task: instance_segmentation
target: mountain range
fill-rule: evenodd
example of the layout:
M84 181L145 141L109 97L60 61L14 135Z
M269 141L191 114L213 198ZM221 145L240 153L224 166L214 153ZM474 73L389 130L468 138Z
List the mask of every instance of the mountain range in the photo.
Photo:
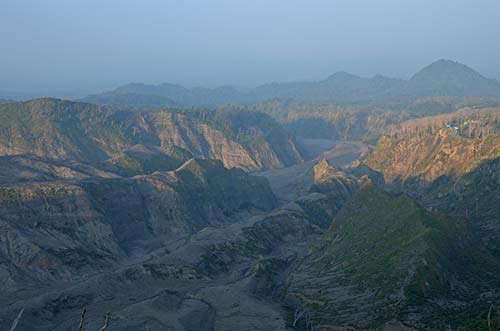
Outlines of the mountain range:
M186 107L199 106L216 106L226 104L250 104L274 98L292 99L299 102L352 104L356 103L383 102L398 100L410 100L423 97L442 96L491 98L496 99L500 98L500 83L495 80L486 78L472 69L462 64L449 60L439 60L424 68L407 80L389 78L379 75L369 78L361 77L344 72L338 72L321 81L307 82L272 83L248 89L240 89L229 86L211 89L207 88L188 88L178 85L166 83L158 85L151 85L136 83L122 86L112 91L88 96L82 100L93 103L144 106L155 107L178 106Z

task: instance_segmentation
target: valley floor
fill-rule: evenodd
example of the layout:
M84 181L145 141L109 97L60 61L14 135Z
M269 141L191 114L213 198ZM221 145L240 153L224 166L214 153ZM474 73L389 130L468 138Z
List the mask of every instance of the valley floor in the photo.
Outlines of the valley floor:
M359 159L370 151L370 146L363 142L359 141L338 141L323 139L300 139L300 143L309 155L314 156L309 160L300 164L284 168L254 173L258 175L266 177L269 181L275 195L280 199L285 201L289 201L293 199L294 190L297 184L311 167L319 161L325 159L338 168L342 168L348 165L352 162Z
M294 190L305 173L320 159L328 159L338 166L343 166L365 153L368 147L360 142L304 141L304 145L318 156L307 162L286 168L257 173L269 179L274 192L281 200L280 207L269 213L239 215L230 224L216 227L207 227L192 235L160 243L155 249L142 250L140 244L127 260L120 261L120 265L108 270L82 276L78 281L58 282L49 287L14 293L0 298L0 324L4 330L20 309L26 309L17 330L32 330L32 325L37 325L37 330L48 330L61 331L77 327L82 309L86 309L87 330L96 329L102 325L105 312L111 312L110 329L118 330L290 330L290 311L285 308L281 301L284 291L282 277L298 258L307 253L309 244L323 232L306 222L302 211L292 202Z

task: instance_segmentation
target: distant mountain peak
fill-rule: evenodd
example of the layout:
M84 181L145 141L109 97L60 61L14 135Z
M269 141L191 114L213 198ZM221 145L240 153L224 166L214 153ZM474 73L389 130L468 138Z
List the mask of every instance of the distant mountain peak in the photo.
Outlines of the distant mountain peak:
M35 110L33 111L38 111L51 109L55 110L67 105L73 104L77 105L82 103L78 102L74 102L70 100L63 99L51 97L42 97L25 101L21 102L29 108Z
M452 65L456 66L457 65L461 66L465 66L465 65L457 61L451 60L452 59L447 59L441 58L443 59L439 59L430 64L429 66L436 65Z
M473 69L461 63L452 60L440 59L423 68L412 77L409 82L409 86L415 95L437 96L441 95L454 96L467 96L498 97L500 94L500 83L494 80L486 78Z
M452 60L444 59L440 59L423 68L412 77L412 80L429 77L434 79L437 78L436 75L466 75L484 78L483 76L473 69L461 63Z
M345 71L338 71L331 75L326 79L327 81L334 80L357 80L361 78L361 77L358 76L347 72Z
M452 60L440 59L427 66L414 75L410 80L396 79L381 75L376 75L372 77L359 76L343 71L339 71L320 81L294 81L281 83L277 82L244 89L227 86L212 88L197 87L191 88L176 84L164 83L156 85L139 84L135 83L122 86L112 91L90 96L84 99L84 101L102 104L141 106L142 107L209 107L233 104L250 104L278 98L285 99L291 99L302 102L357 103L379 101L392 101L402 99L411 100L415 98L440 96L467 97L500 98L500 83L494 80L486 78L468 66Z

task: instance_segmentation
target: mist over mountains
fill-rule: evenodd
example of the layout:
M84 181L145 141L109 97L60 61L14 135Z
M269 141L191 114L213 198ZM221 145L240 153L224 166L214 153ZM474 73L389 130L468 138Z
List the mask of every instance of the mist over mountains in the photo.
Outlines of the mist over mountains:
M124 85L112 91L85 97L83 101L105 104L125 104L139 106L159 107L174 106L181 107L214 106L226 104L250 104L276 98L291 99L302 102L325 103L356 103L381 102L437 96L500 98L500 82L486 78L472 69L462 64L449 60L438 60L421 70L408 80L395 79L379 75L369 78L360 77L344 72L338 72L321 81L307 82L271 83L248 89L238 89L230 86L211 89L207 88L188 88L178 85L166 83L158 85L151 85L136 83Z
M500 331L500 39L498 0L455 1L340 0L294 1L272 0L202 0L174 1L92 0L80 1L0 0L0 331L495 331Z

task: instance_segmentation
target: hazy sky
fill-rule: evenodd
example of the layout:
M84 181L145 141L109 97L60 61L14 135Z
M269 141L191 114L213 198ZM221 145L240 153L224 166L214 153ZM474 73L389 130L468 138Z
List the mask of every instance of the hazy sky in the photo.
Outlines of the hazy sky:
M250 86L266 82L305 79L321 79L338 70L369 76L379 73L405 79L422 67L437 59L448 58L462 62L493 78L500 79L500 0L494 0L285 0L47 0L0 0L0 90L17 91L41 91L48 94L57 91L86 93L115 87L128 82L143 82L147 83L174 82L192 86L214 86L227 84Z

